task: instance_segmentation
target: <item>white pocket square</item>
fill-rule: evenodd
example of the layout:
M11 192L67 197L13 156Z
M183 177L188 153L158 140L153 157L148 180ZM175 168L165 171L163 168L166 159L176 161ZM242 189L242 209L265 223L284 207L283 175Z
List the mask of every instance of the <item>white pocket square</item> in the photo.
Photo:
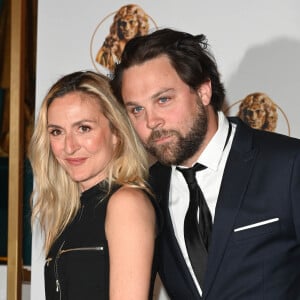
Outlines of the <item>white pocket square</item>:
M236 228L235 230L234 228L234 232L236 232L249 229L256 227L265 225L271 223L279 221L279 218L273 218L271 219L265 220L260 222L244 226Z

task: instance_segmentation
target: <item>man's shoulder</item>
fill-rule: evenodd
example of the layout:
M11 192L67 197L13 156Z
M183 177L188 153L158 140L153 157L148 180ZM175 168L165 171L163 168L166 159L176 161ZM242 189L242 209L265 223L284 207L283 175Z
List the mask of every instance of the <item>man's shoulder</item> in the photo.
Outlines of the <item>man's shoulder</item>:
M158 192L164 190L168 184L170 180L171 172L171 167L169 166L164 165L159 162L157 162L151 166L149 172L149 180L150 184L155 191Z
M253 134L254 138L257 138L267 142L272 141L276 143L283 143L287 145L291 145L300 146L300 139L298 138L276 132L274 132L252 128L238 117L229 117L228 119L237 126L239 132L242 128L243 133L247 132Z
M157 161L158 162L156 162L150 167L149 172L150 170L150 175L163 172L163 173L167 172L165 173L171 172L171 166L164 165Z

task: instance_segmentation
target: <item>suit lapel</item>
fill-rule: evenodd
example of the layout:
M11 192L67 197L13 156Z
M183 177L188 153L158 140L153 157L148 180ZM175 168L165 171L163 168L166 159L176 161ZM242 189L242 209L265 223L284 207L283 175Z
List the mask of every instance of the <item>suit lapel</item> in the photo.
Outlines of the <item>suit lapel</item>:
M238 121L238 124L233 142L226 165L218 198L214 221L211 245L210 245L207 269L205 281L204 298L207 296L212 286L225 252L229 238L232 232L236 216L239 211L253 167L257 151L252 148L252 132L242 123ZM233 119L235 123L237 121Z
M151 174L150 181L157 197L163 212L164 224L165 238L171 247L174 251L173 255L176 256L177 266L180 271L186 279L186 283L190 286L190 290L194 292L194 294L200 296L197 289L192 277L186 264L175 235L169 209L169 195L170 189L171 171L172 171L171 167L165 166L157 162L151 169L150 174ZM154 176L158 176L158 179L155 179Z

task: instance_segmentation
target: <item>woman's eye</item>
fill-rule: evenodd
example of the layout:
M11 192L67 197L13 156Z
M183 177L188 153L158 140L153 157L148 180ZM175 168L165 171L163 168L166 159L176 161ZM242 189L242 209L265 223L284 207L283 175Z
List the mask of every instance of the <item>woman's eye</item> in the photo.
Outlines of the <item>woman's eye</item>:
M58 129L54 129L50 131L50 134L54 136L57 136L61 134L61 131Z
M82 127L81 125L79 129L80 131L81 132L89 132L91 128L88 126L86 126L82 125Z

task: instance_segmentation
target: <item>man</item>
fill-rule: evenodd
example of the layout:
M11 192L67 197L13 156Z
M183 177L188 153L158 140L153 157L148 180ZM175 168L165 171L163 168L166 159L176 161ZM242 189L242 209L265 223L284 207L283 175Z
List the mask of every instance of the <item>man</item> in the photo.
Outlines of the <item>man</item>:
M151 182L163 210L165 225L160 241L158 252L160 263L158 272L171 300L194 299L224 300L273 299L300 299L300 141L283 135L252 129L237 118L227 119L221 111L225 95L215 61L208 49L207 41L203 35L194 35L169 29L161 29L146 36L134 38L126 46L112 82L112 87L119 100L123 103L136 130L148 151L159 161L151 167ZM195 171L199 187L191 184L183 170L200 164L201 171ZM190 220L193 210L195 213L196 222ZM198 247L194 253L192 247Z

